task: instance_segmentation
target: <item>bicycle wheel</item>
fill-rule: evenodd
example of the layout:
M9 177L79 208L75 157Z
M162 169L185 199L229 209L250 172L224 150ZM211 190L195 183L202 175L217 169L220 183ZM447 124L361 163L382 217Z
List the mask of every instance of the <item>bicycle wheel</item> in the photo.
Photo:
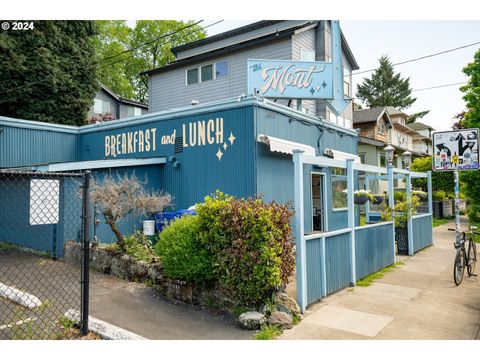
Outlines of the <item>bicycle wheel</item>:
M477 260L476 245L474 241L473 240L470 244L468 251L468 255L467 272L469 276L472 276L473 273L474 275L476 263Z
M462 282L465 267L466 263L465 260L466 258L465 249L462 247L457 250L457 252L454 264L454 281L457 286Z

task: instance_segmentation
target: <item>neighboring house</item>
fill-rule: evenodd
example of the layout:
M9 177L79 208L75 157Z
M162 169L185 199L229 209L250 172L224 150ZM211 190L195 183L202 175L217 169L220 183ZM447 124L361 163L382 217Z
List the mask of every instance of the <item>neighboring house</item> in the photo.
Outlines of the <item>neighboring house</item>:
M406 120L409 115L393 107L376 107L376 108L357 110L353 111L353 116L354 128L358 129L359 133L359 139L358 154L362 162L366 164L384 167L387 165L384 147L389 144L395 148L395 154L393 166L397 168L405 168L405 166L402 155L407 150L413 153L414 156L424 156L423 153L415 151L414 146L414 139L423 136L406 125ZM406 187L402 181L394 180L394 187L399 188ZM386 190L382 184L379 185L379 192Z
M432 150L432 132L436 130L429 125L419 122L415 122L411 124L407 124L408 127L416 132L418 134L413 136L413 146L414 152L426 156L432 156L433 151Z
M100 89L95 95L94 102L88 113L88 122L93 123L118 119L139 116L148 113L148 105L146 104L135 101L122 98L103 84L101 84Z
M247 59L256 59L320 61L331 61L331 30L330 21L291 20L285 21L274 20L270 21L264 20L171 49L176 57L175 61L162 67L145 72L149 77L149 112L155 112L189 105L193 102L203 104L228 98L232 98L253 93L253 89L247 89ZM348 106L340 116L335 116L326 106L324 101L314 100L272 99L278 103L302 110L306 113L322 117L323 119L348 128L352 128L353 110L352 106ZM345 39L342 34L342 46L344 73L344 86L345 98L352 99L351 72L359 68Z

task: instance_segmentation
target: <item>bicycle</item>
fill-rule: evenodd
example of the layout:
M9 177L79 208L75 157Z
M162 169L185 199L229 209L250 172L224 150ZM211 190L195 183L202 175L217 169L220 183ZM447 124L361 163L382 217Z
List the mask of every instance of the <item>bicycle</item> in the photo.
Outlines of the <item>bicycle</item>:
M457 287L462 283L465 267L467 267L467 272L469 277L478 275L474 274L477 258L476 244L474 240L474 235L480 235L480 232L475 232L472 230L476 230L479 228L475 226L469 226L469 235L468 239L465 231L462 231L462 236L459 243L454 242L454 246L457 251L454 263L454 281ZM468 251L465 250L465 244L468 240ZM456 229L449 228L448 231L456 231Z

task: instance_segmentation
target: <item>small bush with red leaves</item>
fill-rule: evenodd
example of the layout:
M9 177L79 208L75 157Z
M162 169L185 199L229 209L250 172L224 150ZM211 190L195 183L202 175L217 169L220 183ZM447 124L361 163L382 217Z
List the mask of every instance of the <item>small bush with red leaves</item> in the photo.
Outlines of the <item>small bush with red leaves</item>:
M289 204L282 205L274 202L266 203L259 198L239 199L217 191L215 195L206 197L204 204L198 204L196 208L200 222L199 235L212 260L214 276L220 288L238 305L255 305L271 297L272 293L280 287L286 285L294 270L295 262L295 256L293 250L292 231L291 224L293 213Z

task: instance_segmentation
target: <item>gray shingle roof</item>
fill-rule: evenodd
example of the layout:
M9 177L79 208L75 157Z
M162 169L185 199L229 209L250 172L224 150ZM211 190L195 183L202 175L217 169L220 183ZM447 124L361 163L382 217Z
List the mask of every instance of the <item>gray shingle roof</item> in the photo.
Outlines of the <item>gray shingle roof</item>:
M435 130L434 128L426 124L419 122L413 122L415 123L408 124L406 125L410 128L414 130L422 130L426 129Z
M377 107L375 108L356 110L353 113L353 124L357 123L376 122L383 114L385 110L385 107Z

